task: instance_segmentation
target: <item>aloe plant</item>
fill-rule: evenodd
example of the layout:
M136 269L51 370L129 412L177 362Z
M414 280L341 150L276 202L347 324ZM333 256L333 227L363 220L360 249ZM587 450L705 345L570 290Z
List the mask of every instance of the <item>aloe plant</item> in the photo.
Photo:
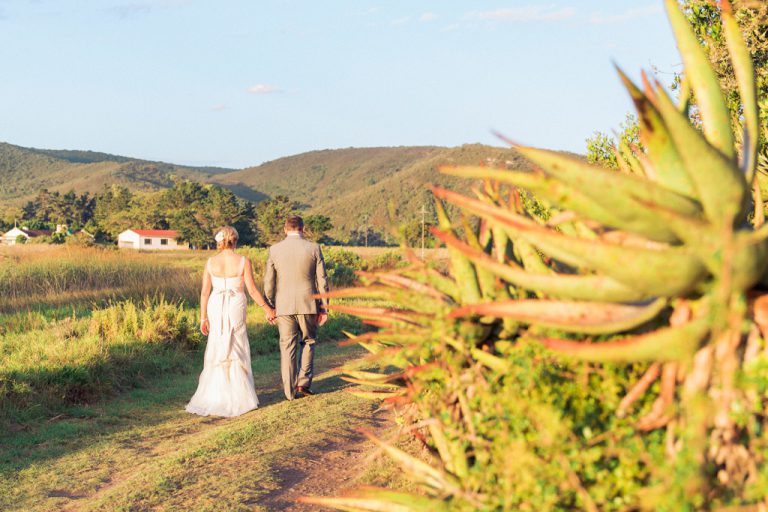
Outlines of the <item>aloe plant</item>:
M675 0L664 0L685 66L685 80L697 102L701 129L689 120L686 95L676 105L661 85L644 75L641 87L618 71L637 109L643 148L625 148L633 158L617 173L560 153L511 144L538 167L533 172L481 167L444 167L441 172L480 181L470 195L433 187L439 224L433 233L449 247L452 268L448 276L418 264L396 273L362 274L365 286L337 294L384 300L382 308L338 308L366 319L381 330L355 339L372 354L363 364L379 365L384 372L347 368L349 381L374 387L357 393L398 403L414 402L440 462L434 468L391 447L386 447L429 491L430 496L409 502L398 495L398 510L432 510L513 509L529 503L513 497L510 489L527 489L542 451L521 449L527 440L509 441L513 435L534 436L541 447L549 435L569 436L543 402L557 399L531 392L525 405L509 398L525 373L512 363L511 354L522 347L542 346L566 359L644 367L614 411L638 432L664 430L665 462L644 477L654 488L620 505L675 510L677 505L700 509L720 504L764 503L768 475L761 471L765 451L765 375L758 372L761 385L747 383L750 365L766 363L768 300L755 289L768 267L768 228L763 227L763 201L752 201L760 137L753 69L728 2L721 2L723 26L743 104L745 131L739 155L729 112L710 63ZM589 510L599 509L579 473L563 452L561 489L570 496L564 503ZM386 510L387 492L368 489L362 495L312 501L347 510ZM551 215L546 221L523 206L530 196L546 204ZM506 473L498 467L498 458L519 456L518 469ZM446 213L445 202L464 211L461 222L453 222ZM530 492L543 494L534 501L547 508L546 487L530 484ZM632 416L637 402L645 402L646 414ZM536 365L547 354L531 349ZM517 427L515 418L525 418L528 425ZM467 218L479 219L477 230Z

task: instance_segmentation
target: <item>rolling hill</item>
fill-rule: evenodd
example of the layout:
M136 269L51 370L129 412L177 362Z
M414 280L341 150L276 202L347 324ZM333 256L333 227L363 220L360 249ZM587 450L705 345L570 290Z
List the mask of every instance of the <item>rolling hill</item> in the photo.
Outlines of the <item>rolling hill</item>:
M207 181L217 173L230 172L230 169L196 168L87 151L41 150L0 143L0 203L20 204L32 198L43 188L53 191L99 192L108 184L121 184L133 190L152 191L171 186L173 176L200 181Z
M188 167L87 151L39 150L0 143L0 204L20 204L32 198L42 187L54 191L98 192L108 184L121 184L135 191L154 191L171 186L175 177L217 184L229 189L242 198L256 202L279 195L284 195L299 203L304 212L328 215L336 228L331 234L339 236L367 225L381 230L389 225L389 203L394 204L397 223L415 220L422 205L430 206L429 194L425 184L432 183L455 189L463 185L460 180L440 174L436 169L443 164L489 164L523 168L528 167L526 162L515 150L474 144L451 148L428 146L354 148L314 151L277 159L257 166L239 170Z
M389 203L394 203L397 222L407 222L417 218L422 205L430 206L429 193L425 185L429 183L455 188L466 182L438 173L437 167L447 164L485 164L506 165L518 168L526 168L528 164L516 150L473 144L469 144L454 148L428 147L357 148L317 151L280 159L240 171L215 176L214 181L223 184L233 184L258 190L267 195L285 195L305 205L308 212L328 215L336 228L332 234L347 233L367 224L381 229L389 224Z

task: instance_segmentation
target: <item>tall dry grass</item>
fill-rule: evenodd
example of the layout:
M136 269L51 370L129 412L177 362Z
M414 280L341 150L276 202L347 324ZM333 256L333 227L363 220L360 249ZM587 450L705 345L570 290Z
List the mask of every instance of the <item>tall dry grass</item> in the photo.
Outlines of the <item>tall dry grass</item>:
M189 265L175 264L175 260L153 254L128 252L108 249L61 246L17 246L0 248L0 313L10 313L36 308L88 302L98 303L107 300L142 297L161 294L172 300L193 300L198 291L200 271Z

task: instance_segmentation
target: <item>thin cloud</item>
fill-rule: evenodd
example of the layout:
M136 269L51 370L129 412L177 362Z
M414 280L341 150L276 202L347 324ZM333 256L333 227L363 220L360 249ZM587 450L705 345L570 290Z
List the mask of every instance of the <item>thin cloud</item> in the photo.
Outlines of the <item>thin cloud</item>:
M222 112L226 110L227 110L227 106L224 104L217 104L212 107L211 110L215 112Z
M146 0L144 1L131 2L116 5L107 9L109 11L121 18L126 19L142 15L146 15L156 11L181 7L190 3L190 0Z
M284 91L276 86L268 84L258 84L248 88L248 92L252 94L266 94L279 93Z
M419 20L423 22L427 22L434 21L438 17L435 13L431 12L423 12L419 18Z
M465 18L469 20L492 21L502 21L520 23L532 22L561 21L574 17L576 14L576 9L569 7L559 8L554 5L543 6L537 5L531 5L519 7L498 9L487 11L473 11L466 14Z
M407 23L410 22L411 18L407 16L406 17L402 17L394 20L390 23L393 25L402 25Z
M615 14L605 14L599 11L592 14L589 21L592 24L617 24L645 17L652 16L662 13L662 8L658 5L646 5L648 6L630 9L621 13Z

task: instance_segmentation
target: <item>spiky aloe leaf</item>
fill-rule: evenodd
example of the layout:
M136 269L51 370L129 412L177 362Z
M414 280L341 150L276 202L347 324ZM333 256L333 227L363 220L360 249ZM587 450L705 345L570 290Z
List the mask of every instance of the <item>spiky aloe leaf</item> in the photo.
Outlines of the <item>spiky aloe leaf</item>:
M400 322L409 324L413 324L417 318L424 315L411 311L396 309L391 309L380 307L370 307L352 306L337 304L329 304L328 308L341 312L367 319Z
M508 211L490 206L462 195L442 189L433 188L433 193L440 198L447 200L479 216L500 224L512 232L513 236L522 238L537 246L540 250L569 265L599 272L651 296L675 296L685 294L698 284L705 273L703 265L694 254L684 248L664 246L660 247L628 246L596 240L587 240L563 235L538 225L525 218Z
M441 172L456 176L480 179L490 179L524 188L532 193L537 197L542 198L559 207L577 212L581 216L612 227L638 232L660 241L675 241L674 234L667 229L655 219L644 214L642 210L633 205L634 201L631 196L624 203L635 207L616 208L618 202L606 197L613 194L600 194L600 198L561 181L559 177L555 178L541 173L521 171L491 169L483 167L441 167Z
M460 295L462 303L469 303L480 302L482 295L477 276L473 265L464 256L457 252L448 250L451 262L452 272L459 286ZM438 224L441 228L447 231L453 232L452 224L443 205L440 201L435 201L435 207Z
M710 322L705 318L699 318L679 327L670 327L656 330L648 334L638 335L601 343L580 342L562 339L546 338L537 340L553 351L566 355L586 360L598 362L621 362L666 361L683 360L691 357L710 329Z
M367 391L360 389L349 389L345 391L357 397L372 400L388 400L405 396L406 392L404 389L396 391Z
M448 302L448 297L438 290L433 287L411 278L398 274L390 272L382 272L375 274L376 279L383 283L396 286L400 288L413 291L421 295L425 295L444 302Z
M534 194L537 198L545 200L559 207L577 212L585 217L601 222L617 222L613 213L582 193L540 172L493 169L493 168L474 166L440 166L439 171L445 174L472 179L492 180L501 183L510 184L524 189Z
M730 225L737 216L744 216L746 199L749 187L737 166L717 149L708 143L704 136L690 123L688 118L679 111L659 83L652 87L646 82L646 95L652 100L662 117L684 162L690 178L696 190L696 195L700 200L707 218L716 226ZM666 204L661 201L656 204Z
M473 347L471 350L471 354L473 358L482 364L495 371L500 374L505 374L510 371L512 366L510 361Z
M318 299L353 298L359 298L382 299L388 300L392 298L393 294L393 290L391 288L372 286L361 286L359 287L346 288L338 290L334 290L327 293L313 295L313 298Z
M648 153L648 158L653 168L656 179L662 185L680 194L690 197L695 198L695 190L685 169L683 161L674 145L672 138L660 114L652 103L618 66L616 66L617 71L626 88L629 92L637 111L640 124L640 138Z
M633 302L646 300L655 297L641 292L609 277L596 275L558 274L554 273L546 274L534 274L526 271L513 262L499 263L487 255L468 246L455 237L434 228L432 232L437 238L463 252L476 266L485 268L501 279L510 283L526 289L562 299L581 300L591 300L601 302Z
M635 305L611 303L581 302L569 302L549 300L533 300L521 299L464 306L450 313L449 317L453 318L474 315L501 317L509 317L521 322L571 332L589 334L609 334L626 331L639 327L656 317L666 306L666 300L660 299L645 305Z
M754 69L750 54L732 10L732 6L729 0L721 0L721 15L727 47L728 47L738 85L740 99L743 106L743 111L745 131L742 160L742 169L748 182L751 182L757 165L757 152L759 137L759 116L757 90Z
M624 156L624 160L631 172L628 174L633 174L640 177L645 177L645 172L637 156L629 144L625 141L621 139L620 146L620 154Z
M454 477L439 469L435 468L388 443L381 440L369 432L364 432L367 438L371 440L396 462L403 470L418 482L448 495L451 495L460 492L460 488Z
M442 425L436 420L427 421L428 428L435 446L447 470L461 479L467 477L469 470L465 449L462 442L453 440L449 441L443 430Z
M402 378L402 373L389 373L389 374L358 370L348 370L343 373L349 377L363 381L368 384L375 385L379 383L385 383L394 381Z
M367 386L372 386L397 390L404 388L401 384L394 383L388 382L383 382L379 381L373 382L367 379L361 379L348 376L345 375L340 378L343 380L355 384Z
M614 216L622 219L622 226L616 226L660 241L668 241L672 240L670 232L659 223L657 218L638 206L638 200L662 204L680 213L695 216L701 210L696 202L691 199L641 177L619 173L590 164L577 158L552 151L516 146L518 150L538 165L548 174L580 191L613 212Z
M666 9L685 68L686 76L689 80L701 113L704 131L706 137L714 147L728 159L733 160L735 155L734 140L730 122L730 113L720 88L719 81L717 76L685 15L679 7L677 0L665 0Z
M432 498L377 488L361 488L341 497L301 497L296 500L302 503L318 505L348 512L443 512L448 510L445 502Z
M496 281L494 276L484 268L479 268L473 265L475 270L483 297L483 300L488 300L496 297ZM479 239L473 229L465 219L464 224L464 230L465 236L469 244L470 244L478 250L482 250L482 245Z

